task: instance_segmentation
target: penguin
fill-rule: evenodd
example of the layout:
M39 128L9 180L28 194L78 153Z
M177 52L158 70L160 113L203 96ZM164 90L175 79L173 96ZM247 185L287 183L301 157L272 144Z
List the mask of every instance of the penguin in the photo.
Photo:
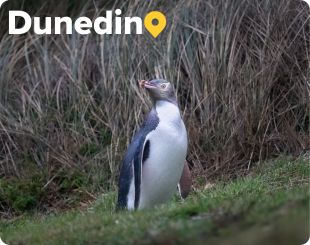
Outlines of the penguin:
M151 208L159 204L165 203L171 198L178 187L181 195L185 197L189 192L190 174L186 161L188 143L187 132L180 113L175 92L171 83L163 79L155 79L150 81L141 81L139 86L146 89L152 100L153 104L152 108L141 127L135 135L124 156L120 173L117 205L117 209L124 209L133 210ZM182 183L186 183L186 190L182 191ZM180 181L182 176L183 181Z

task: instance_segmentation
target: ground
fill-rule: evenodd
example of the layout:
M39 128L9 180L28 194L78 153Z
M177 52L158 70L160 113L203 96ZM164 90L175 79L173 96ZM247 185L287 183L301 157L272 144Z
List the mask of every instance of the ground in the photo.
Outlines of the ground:
M8 244L111 244L230 244L279 244L283 245L304 244L309 237L309 159L303 158L294 159L283 158L262 164L254 169L248 176L236 179L229 182L217 182L207 188L194 190L186 200L180 200L177 196L169 203L149 210L130 212L125 211L115 212L114 206L116 196L114 192L102 195L86 210L82 211L76 210L46 215L35 214L22 216L13 220L5 221L0 221L0 237Z

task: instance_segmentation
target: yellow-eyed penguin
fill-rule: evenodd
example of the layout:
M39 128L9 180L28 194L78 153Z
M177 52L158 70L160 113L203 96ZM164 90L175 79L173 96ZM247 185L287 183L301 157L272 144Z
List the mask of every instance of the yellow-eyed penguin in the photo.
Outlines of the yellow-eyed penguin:
M190 177L190 173L186 161L186 157L188 141L186 128L181 117L176 98L175 92L170 82L162 79L156 79L149 81L141 81L140 86L147 90L153 102L153 107L146 119L129 146L122 163L119 181L119 188L117 208L131 210L152 207L157 204L163 203L170 200L178 185L182 196L186 196L189 189ZM182 183L186 184L183 192L182 188Z

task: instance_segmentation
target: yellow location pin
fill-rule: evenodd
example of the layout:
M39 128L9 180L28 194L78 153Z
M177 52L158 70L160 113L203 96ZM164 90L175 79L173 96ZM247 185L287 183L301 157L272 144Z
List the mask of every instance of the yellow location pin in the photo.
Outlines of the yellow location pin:
M151 11L153 12L149 12L144 19L144 24L145 28L149 31L152 36L156 38L164 29L166 26L166 18L164 14L158 11Z

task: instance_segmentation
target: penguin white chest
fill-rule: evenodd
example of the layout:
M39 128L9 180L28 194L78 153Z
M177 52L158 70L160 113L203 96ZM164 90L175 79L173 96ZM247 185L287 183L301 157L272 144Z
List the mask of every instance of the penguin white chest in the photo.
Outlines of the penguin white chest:
M142 167L142 171L141 190L139 208L151 207L159 203L163 203L170 199L175 192L183 170L187 151L187 133L183 121L182 121L178 107L171 103L162 101L157 103L156 109L159 119L159 123L155 130L150 133L146 138L146 142L149 141L149 155Z

